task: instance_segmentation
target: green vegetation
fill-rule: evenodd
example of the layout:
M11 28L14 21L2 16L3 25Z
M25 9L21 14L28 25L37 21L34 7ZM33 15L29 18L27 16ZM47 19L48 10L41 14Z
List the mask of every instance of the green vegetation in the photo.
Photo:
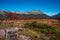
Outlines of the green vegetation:
M47 36L48 35L50 36L50 40L60 40L59 36L60 38L60 32L55 30L55 28L51 26L46 25L48 24L43 24L35 22L29 22L31 23L27 23L23 26L26 28L31 29L38 33L41 33ZM49 35L50 33L51 35Z
M14 22L10 22L10 27L14 27L14 24L13 26Z
M44 37L46 37L47 36L47 38L49 38L50 40L60 40L60 32L55 29L54 27L51 26L49 26L47 24L41 24L41 23L38 23L34 21L34 22L28 22L24 24L24 28L22 29L22 31L20 30L17 31L18 37L21 35L27 36L27 38L30 37L32 40L44 40ZM12 28L15 27L14 22L13 21L9 23L9 25L8 26ZM0 28L5 27L7 25L4 22L0 22ZM43 37L42 37L43 36ZM42 37L42 38L41 37Z
M44 24L33 22L29 23L27 23L23 26L26 28L28 28L35 29L37 31L44 32L42 33L49 31L53 33L53 32L57 30L54 29L54 27L49 26L45 24Z

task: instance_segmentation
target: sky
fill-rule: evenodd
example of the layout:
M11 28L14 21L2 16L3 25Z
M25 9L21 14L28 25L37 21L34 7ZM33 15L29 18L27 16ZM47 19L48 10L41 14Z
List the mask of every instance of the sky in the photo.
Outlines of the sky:
M24 12L32 10L39 10L46 14L51 16L57 14L59 11L60 13L60 0L0 0L0 10L11 11L19 11Z

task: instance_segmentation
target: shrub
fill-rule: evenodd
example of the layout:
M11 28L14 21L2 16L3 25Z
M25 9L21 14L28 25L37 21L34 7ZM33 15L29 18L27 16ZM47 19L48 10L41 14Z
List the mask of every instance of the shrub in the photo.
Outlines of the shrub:
M35 22L30 22L32 23L27 23L23 26L26 28L33 28L38 31L41 31L43 33L44 32L45 34L45 32L49 31L53 33L57 30L53 29L55 28L51 26L46 25L48 24L43 24ZM40 29L42 30L39 30ZM47 30L48 31L46 31L46 30Z

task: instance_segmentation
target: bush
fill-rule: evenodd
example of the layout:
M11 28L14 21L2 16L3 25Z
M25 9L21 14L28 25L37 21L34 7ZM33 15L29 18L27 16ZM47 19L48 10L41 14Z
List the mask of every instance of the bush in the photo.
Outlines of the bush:
M32 28L30 29L34 28L36 32L37 31L43 33L45 33L49 31L53 34L54 34L56 30L51 26L46 25L48 24L43 24L35 22L30 22L32 23L27 23L23 26L26 28Z

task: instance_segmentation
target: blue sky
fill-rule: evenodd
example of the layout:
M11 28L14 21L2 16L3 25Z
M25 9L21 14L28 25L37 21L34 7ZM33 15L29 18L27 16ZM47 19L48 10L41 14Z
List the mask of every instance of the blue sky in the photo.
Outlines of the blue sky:
M50 15L54 15L58 13L59 11L60 13L60 0L0 0L0 10L11 11L19 11L23 12L31 10L39 10L45 13L46 14L52 16Z

